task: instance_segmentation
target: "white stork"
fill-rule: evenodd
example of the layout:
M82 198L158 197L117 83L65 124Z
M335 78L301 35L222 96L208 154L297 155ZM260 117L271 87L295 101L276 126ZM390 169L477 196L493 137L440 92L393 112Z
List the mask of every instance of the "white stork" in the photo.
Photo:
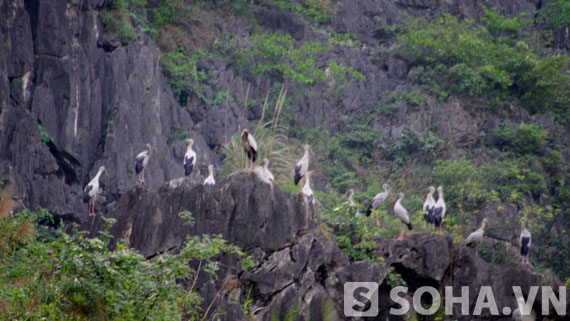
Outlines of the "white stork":
M470 234L467 238L465 244L469 247L476 248L477 246L481 241L483 237L487 222L487 218L483 218L480 228ZM477 251L475 251L476 255L478 255Z
M305 145L304 149L305 151L303 157L297 163L295 167L294 180L295 185L298 185L299 181L304 177L309 168L309 155L310 147L309 145Z
M443 188L444 187L440 186L437 188L438 194L438 199L436 203L435 202L435 207L433 212L434 218L434 222L436 227L439 227L439 232L442 232L442 225L443 220L445 217L446 209L446 205L444 199L444 195Z
M136 173L139 174L139 182L143 184L145 183L144 180L144 170L146 167L148 163L151 153L150 144L146 144L146 146L145 150L140 153L136 156L135 169Z
M95 216L95 200L100 190L99 180L102 173L106 172L105 167L101 166L98 171L96 175L87 185L84 189L83 198L84 203L88 203L89 212L89 216Z
M310 175L313 173L308 171L307 173L306 171L304 175L305 179L305 184L303 188L302 189L302 193L304 196L305 200L309 202L313 205L315 204L314 197L313 191L310 186Z
M529 264L529 260L528 259L531 243L531 234L527 228L526 227L526 223L524 219L523 219L521 231L519 241L521 257L521 263L525 264Z
M401 193L398 193L396 202L394 204L394 213L401 221L403 223L407 226L409 230L412 230L413 228L408 215L408 211L405 208L401 203L401 201L404 197L404 194L400 192ZM405 226L402 226L400 234L397 240L402 241L403 241L405 232Z
M260 179L269 184L272 184L274 181L274 177L273 175L268 168L269 162L270 161L266 158L265 157L262 161L261 165L256 167L254 170L255 174L256 173Z
M186 151L183 162L184 167L185 171L185 175L190 177L191 179L191 174L194 167L196 163L197 155L195 151L192 148L194 142L193 139L187 139L186 142Z
M205 179L203 184L207 187L211 187L215 185L214 168L214 167L211 163L208 167L209 174L207 178Z
M253 163L255 162L258 149L258 148L257 144L252 134L249 133L248 129L244 129L241 134L242 142L242 147L243 147L247 157L248 162L246 168L247 169L251 168L250 167L249 161L251 161L251 166L253 169Z
M380 206L386 199L389 195L390 194L389 185L387 184L383 184L382 187L383 192L377 194L370 202L366 212L366 216L369 217L374 209L376 216L376 226L381 227L380 221L379 220L377 211Z
M434 223L434 210L436 202L433 196L435 189L433 186L430 186L426 195L426 198L424 202L422 207L422 211L424 214L424 218L428 226L429 229L432 223Z

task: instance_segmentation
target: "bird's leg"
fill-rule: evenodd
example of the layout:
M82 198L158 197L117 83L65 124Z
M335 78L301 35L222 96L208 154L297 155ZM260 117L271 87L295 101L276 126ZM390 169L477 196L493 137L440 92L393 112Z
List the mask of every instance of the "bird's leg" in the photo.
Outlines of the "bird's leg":
M145 170L143 167L141 175L142 180L142 184L145 184L144 176L144 172Z
M381 224L379 220L378 213L375 209L376 219L376 226L380 228L381 226Z
M402 227L399 237L397 239L398 241L402 241L404 240L405 226L402 226Z

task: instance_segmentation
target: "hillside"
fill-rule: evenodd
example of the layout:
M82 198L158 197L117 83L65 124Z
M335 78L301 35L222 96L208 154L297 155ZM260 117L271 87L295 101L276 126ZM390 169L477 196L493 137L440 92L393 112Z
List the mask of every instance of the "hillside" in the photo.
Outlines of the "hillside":
M191 230L176 230L180 222L150 226L142 220L128 232L132 246L146 258L181 245L186 234L220 233L253 257L277 260L297 246L310 252L314 243L334 253L308 270L298 266L298 276L276 276L270 290L258 285L270 263L261 263L239 275L242 300L253 283L253 306L266 309L259 318L271 319L270 309L281 296L315 296L338 305L340 289L322 269L347 273L345 280L353 280L372 269L382 281L392 266L407 283L426 282L442 287L454 273L463 273L461 262L486 271L481 278L498 273L570 281L570 211L570 160L569 1L428 1L239 0L195 1L171 0L124 0L30 1L0 1L0 76L0 179L5 196L14 201L14 209L47 210L57 219L52 224L78 225L94 234L102 228L101 216L118 218L111 232L116 238L124 238L130 218L143 217L154 223L164 210L163 197L176 206L168 215L189 209L196 221ZM246 217L246 229L216 226L226 218L210 221L204 216L224 213L224 191L214 191L216 201L199 190L210 164L214 164L218 181L237 184L232 174L246 166L238 135L243 128L250 128L260 145L259 158L268 157L276 180L271 203L299 220L281 222L276 214L263 220L276 239L274 245L251 228L251 208L231 214ZM396 193L402 192L415 229L402 250L423 253L419 259L429 261L442 247L452 263L436 271L417 271L417 266L388 259L377 262L391 246L401 224L391 216ZM419 212L429 185L444 186L447 205L444 235L430 236ZM292 180L294 167L305 144L311 144L312 185L317 201L314 211L302 207ZM375 228L373 218L345 216L341 198L352 187L357 209L362 213L384 183L389 183L393 194L379 212L383 228ZM90 219L82 199L83 189L103 164L107 170L96 205L97 219ZM192 137L198 158L190 183L169 190L183 175L184 140ZM459 246L485 216L490 221L484 241L479 245L480 261ZM533 235L530 268L518 265L517 244L523 217ZM152 151L143 188L138 187L133 158L149 143ZM211 299L220 283L200 279L200 294ZM224 301L225 307L235 316L240 307ZM289 303L279 306L282 320L290 309ZM292 234L281 234L281 228L298 231ZM502 297L502 304L511 306L510 298ZM202 208L198 200L212 203Z

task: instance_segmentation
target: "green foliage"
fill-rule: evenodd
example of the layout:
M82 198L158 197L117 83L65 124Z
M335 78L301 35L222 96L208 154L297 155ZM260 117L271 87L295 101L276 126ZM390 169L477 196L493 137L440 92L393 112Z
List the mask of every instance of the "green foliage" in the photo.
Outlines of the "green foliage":
M489 9L485 6L481 5L484 14L481 18L481 24L494 36L501 36L507 38L516 37L522 34L526 26L532 23L532 19L526 18L527 14L526 13L522 13L513 18L507 18L496 12L496 8Z
M544 112L549 111L564 119L570 117L566 106L570 100L568 92L569 76L562 71L568 57L560 54L551 56L535 54L528 43L522 39L514 41L513 38L505 38L509 30L520 28L524 23L520 18L500 20L497 14L489 11L489 15L484 20L488 27L478 25L471 20L459 21L453 16L444 14L434 21L422 19L409 20L401 28L397 45L391 49L412 66L422 66L421 71L415 76L417 82L429 85L432 92L444 98L451 93L481 97L491 100L502 99L507 100L518 99L530 112ZM505 34L499 37L493 33Z
M38 127L40 131L41 136L41 140L43 144L47 145L47 143L52 142L50 141L54 141L53 140L47 132L43 126L44 125L38 124Z
M251 63L254 73L276 72L286 79L294 81L300 84L312 85L325 79L324 71L316 67L315 59L317 55L331 49L331 46L323 46L316 42L305 42L297 48L293 45L291 37L287 34L261 34L259 35L252 35L250 39L252 51L250 57L254 59Z
M539 11L539 13L543 20L552 28L559 28L566 27L570 26L570 0L555 0L547 3L545 7Z
M413 158L421 157L425 160L430 160L434 158L444 144L444 141L430 131L428 131L424 134L419 133L411 129L407 128L402 133L400 139L393 144L388 154L389 158L401 165L408 162Z
M186 140L188 137L188 133L179 126L176 126L176 127L172 129L171 134L169 135L167 139L167 143L169 146L174 144L178 142Z
M389 287L394 288L398 286L407 286L407 282L404 279L400 273L396 272L396 271L392 265L389 269L385 279L386 283Z
M511 246L501 241L497 241L493 246L489 246L487 243L483 243L479 244L478 248L478 252L483 259L487 262L502 266L512 266L517 263L517 259L513 255L508 252L506 246Z
M160 61L163 70L173 91L174 96L181 106L186 107L190 95L194 94L209 104L218 104L222 102L225 97L230 97L227 93L218 95L212 100L208 99L203 93L210 88L208 83L209 79L209 73L203 70L199 70L197 66L198 62L206 56L200 50L190 54L183 51L165 52Z
M300 14L306 18L311 21L318 22L324 22L330 19L330 16L335 13L336 8L332 7L331 0L302 0L298 2L294 0L264 0L264 2L267 2L277 6L283 9L292 11Z
M504 125L498 128L493 133L498 136L499 140L498 145L512 148L516 152L521 154L534 153L541 153L546 145L546 140L548 132L540 129L539 127L533 124L524 124L518 125L514 124L510 126Z
M7 320L183 320L196 320L201 316L200 305L202 300L192 288L186 289L179 281L188 280L196 273L187 263L191 260L203 260L206 272L215 274L216 266L212 260L223 253L229 253L243 259L244 253L237 247L229 244L219 236L188 237L177 256L165 252L148 261L137 252L129 249L120 242L114 251L108 250L110 239L109 229L113 222L107 219L99 238L87 238L86 232L77 232L72 235L65 234L62 230L49 231L36 225L40 217L30 212L20 212L8 218L0 218L0 300L1 304L0 319ZM244 259L243 263L251 264L251 259Z
M388 96L388 103L394 103L400 101L404 101L410 106L421 106L425 104L427 100L427 96L420 91L411 91L409 92L405 90L401 92L403 93L398 93L395 91L390 92Z

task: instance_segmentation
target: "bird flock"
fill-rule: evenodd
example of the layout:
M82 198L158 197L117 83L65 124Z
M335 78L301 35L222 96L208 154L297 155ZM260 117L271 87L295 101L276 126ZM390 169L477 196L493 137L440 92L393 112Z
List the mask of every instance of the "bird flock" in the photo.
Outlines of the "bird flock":
M443 224L447 209L442 185L437 188L438 197L437 202L434 197L435 187L429 186L427 191L421 211L429 230L434 230L442 234ZM266 157L262 160L261 165L254 168L254 164L257 159L258 145L254 137L246 128L241 133L241 144L246 156L246 170L252 170L263 181L269 184L273 184L275 180L274 176L269 169L269 161ZM300 187L299 192L307 204L315 205L315 197L311 187L310 178L313 172L309 170L311 146L305 144L303 157L295 165L293 181L296 186L304 179L304 186ZM84 202L88 204L89 216L95 216L95 201L100 189L99 179L104 172L107 176L104 166L101 166L95 176L87 185L84 190L83 197ZM402 227L397 240L403 242L406 229L412 230L413 228L408 211L402 203L404 192L399 192L393 206L393 215L401 221ZM378 210L390 195L391 191L389 184L382 184L382 191L373 197L368 206L366 212L367 217L375 213L376 226L381 227L381 223L378 216ZM185 146L186 150L183 160L184 175L190 179L197 162L197 153L193 149L193 139L185 139ZM151 145L146 143L146 148L135 157L135 170L140 184L145 184L144 173L151 155ZM519 242L521 258L521 263L529 264L528 259L531 243L531 234L526 227L526 220L523 220ZM483 238L488 221L484 217L480 227L469 235L465 242L466 246L476 248ZM340 201L348 196L347 205L353 210L352 215L356 216L360 215L353 200L354 189L350 188ZM208 175L202 184L207 187L216 185L214 167L211 163L208 167Z

